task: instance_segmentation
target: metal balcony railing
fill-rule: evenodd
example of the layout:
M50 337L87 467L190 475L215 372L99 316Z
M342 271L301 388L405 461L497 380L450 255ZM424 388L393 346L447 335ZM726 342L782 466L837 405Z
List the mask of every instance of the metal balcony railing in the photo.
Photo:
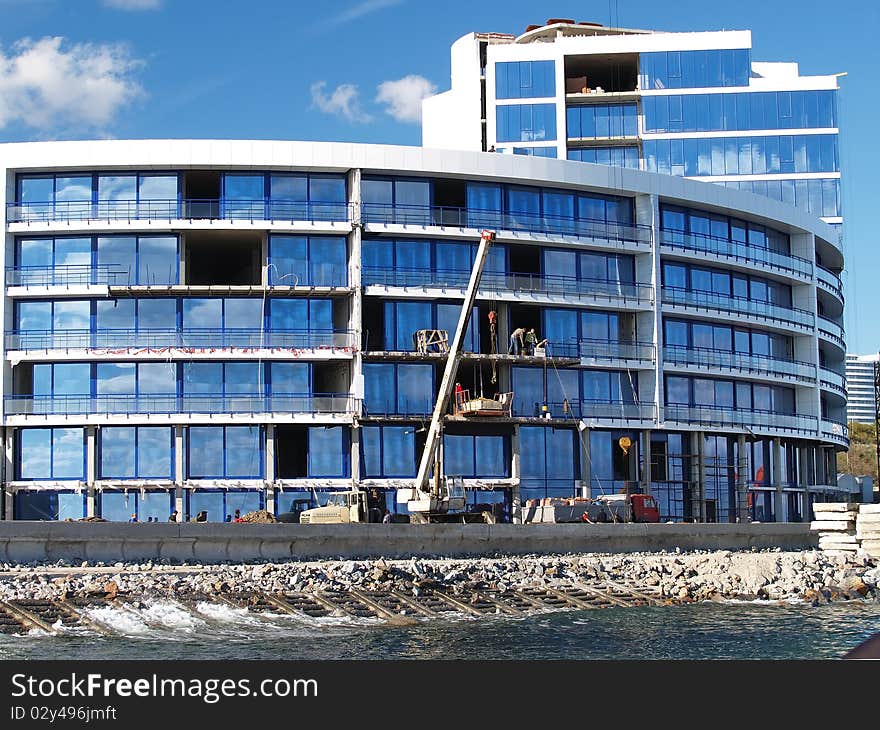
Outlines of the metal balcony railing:
M695 291L677 287L662 286L662 299L664 303L689 306L726 313L736 313L760 317L786 323L790 323L805 327L813 327L815 320L814 315L811 311L743 298L702 291Z
M818 282L837 296L840 300L844 300L842 282L839 276L830 270L818 264L816 270Z
M639 360L653 362L655 355L654 343L640 342L623 342L587 339L570 338L563 340L553 340L547 346L547 355L554 357L565 357L610 360Z
M672 345L666 345L663 350L665 362L681 365L690 365L721 368L733 371L790 376L805 380L816 380L816 366L812 363L754 354L741 353L709 348L701 348Z
M820 423L820 429L822 437L829 438L841 443L848 443L848 424L844 422L840 422L823 418Z
M690 250L712 254L735 260L752 263L758 263L770 268L811 278L813 271L813 263L807 259L773 250L703 234L689 233L671 229L660 229L661 246L679 249Z
M11 350L102 349L147 348L200 348L331 349L354 348L357 335L351 330L275 330L198 328L200 329L110 329L94 331L84 330L72 330L56 331L34 330L11 332L6 334L6 349Z
M6 270L6 285L10 287L18 286L25 287L68 286L66 287L91 285L122 286L130 283L130 272L120 267L109 265L84 265L32 266L13 267Z
M842 326L836 322L821 315L818 315L818 330L821 335L838 345L841 349L846 350L845 337L845 332Z
M845 377L839 373L820 366L819 371L820 382L823 387L836 391L845 396L847 392L846 387Z
M222 199L188 199L136 201L106 201L90 202L84 201L7 203L7 222L13 223L26 222L43 223L50 222L115 220L119 221L142 220L208 219L217 220L268 220L292 222L305 221L350 221L350 205L345 202L306 202L270 199L255 199L231 200Z
M544 276L536 274L508 274L493 272L483 272L479 290L498 293L505 292L554 295L578 299L614 299L650 303L653 297L653 287L648 284L558 276ZM425 270L376 267L363 267L363 285L429 288L445 288L466 289L470 276L470 271Z
M308 413L323 414L353 413L358 411L360 401L345 394L336 393L322 394L278 394L269 396L226 394L173 395L157 394L130 395L122 394L91 396L8 396L4 398L5 414L12 415L56 416L60 415L197 414L231 413L242 414L271 414L275 413L302 414Z
M485 228L496 230L570 236L580 238L605 239L648 244L652 239L652 230L650 225L629 224L606 221L524 213L503 213L495 211L443 206L426 206L362 203L362 214L364 223L372 223L429 226L449 226L465 228Z
M667 404L664 409L666 421L672 421L684 424L695 424L716 427L752 427L802 433L813 435L817 432L817 420L816 416L781 414L772 412L746 409L722 408L710 406L698 406Z
M654 403L646 402L609 401L591 400L577 400L557 402L552 402L544 404L537 402L527 405L514 400L513 415L517 417L545 417L548 412L551 418L558 419L570 418L578 420L583 419L604 419L624 421L653 421L656 417L656 407ZM547 411L543 411L543 405L547 405Z

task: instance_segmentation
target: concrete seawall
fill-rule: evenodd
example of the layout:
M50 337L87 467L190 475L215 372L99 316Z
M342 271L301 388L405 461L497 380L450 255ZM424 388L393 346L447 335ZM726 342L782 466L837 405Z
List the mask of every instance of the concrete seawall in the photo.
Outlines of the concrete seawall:
M10 563L65 560L102 562L161 560L213 563L225 561L280 560L315 558L399 558L437 556L459 557L501 554L616 553L670 550L741 550L777 547L786 550L817 548L817 538L804 523L735 524L621 524L599 525L561 524L539 525L399 525L195 524L153 524L37 522L0 522L0 562Z

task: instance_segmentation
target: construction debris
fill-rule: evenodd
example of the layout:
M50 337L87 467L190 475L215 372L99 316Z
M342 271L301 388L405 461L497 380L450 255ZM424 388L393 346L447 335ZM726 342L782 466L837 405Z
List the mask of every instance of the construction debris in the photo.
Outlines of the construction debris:
M246 523L263 524L276 523L278 521L272 514L265 510L259 510L247 513L241 517L241 522Z
M880 504L861 504L856 521L856 537L862 550L874 559L880 559Z
M819 533L819 548L824 551L854 553L858 550L858 543L856 535L856 518L858 514L859 507L858 503L817 503L812 506L816 519L811 522L810 529Z

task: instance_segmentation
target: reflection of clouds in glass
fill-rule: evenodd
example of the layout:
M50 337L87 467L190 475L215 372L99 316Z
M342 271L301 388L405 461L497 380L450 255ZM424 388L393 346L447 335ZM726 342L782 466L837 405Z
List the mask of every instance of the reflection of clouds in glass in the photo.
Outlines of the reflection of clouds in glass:
M143 394L176 394L176 365L172 363L143 363L138 365L137 379L138 383L138 393Z
M183 316L183 321L184 327L195 328L221 328L222 316L222 300L218 299L188 299L184 301Z
M260 432L259 427L252 426L226 427L226 476L245 477L260 477L260 446L259 442Z
M257 363L227 363L225 366L225 389L226 393L250 394L254 395L259 394L259 385L262 379L260 377L260 365Z
M140 201L151 200L167 200L176 201L178 196L178 180L177 176L164 176L146 175L140 177L139 188L139 197Z
M177 325L177 304L175 299L160 299L156 300L138 300L137 315L139 329L175 329Z
M132 513L136 512L136 496L132 493L104 491L101 495L101 516L105 519L112 521L127 522Z
M130 427L106 427L101 430L101 476L106 477L134 477L135 429Z
M185 363L184 368L184 393L222 393L222 363Z
M20 330L51 330L51 302L23 302L19 304L18 317L18 325Z
M56 178L55 189L55 198L56 202L70 201L91 202L92 196L92 182L91 177L65 178Z
M135 176L99 176L98 181L98 201L112 201L117 200L132 201L136 200L136 190L137 184Z
M202 477L223 476L223 427L189 427L189 477Z
M171 429L163 427L140 427L138 431L137 455L138 467L137 475L142 478L172 478L171 441Z
M90 365L86 363L73 363L71 364L55 364L53 376L53 393L57 395L88 395L90 391Z
M135 364L100 364L97 369L97 391L99 395L108 394L126 394L133 395L135 391Z
M50 447L51 431L47 429L23 429L20 436L20 476L24 479L46 479L51 478L51 466L50 462L51 452Z
M52 438L53 446L52 461L53 478L83 478L84 438L84 430L80 429L53 429Z
M138 243L138 284L177 284L178 261L177 240L172 237L141 237Z
M75 301L73 302L54 302L54 329L57 331L66 329L73 330L90 330L90 303L86 301Z
M98 301L96 311L96 325L98 329L133 329L135 325L135 304L134 300L114 300L112 301Z

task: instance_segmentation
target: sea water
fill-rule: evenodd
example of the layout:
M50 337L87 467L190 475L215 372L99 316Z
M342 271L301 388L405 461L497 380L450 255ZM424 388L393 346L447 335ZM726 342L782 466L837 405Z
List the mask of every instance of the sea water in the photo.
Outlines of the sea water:
M478 618L444 617L420 621L414 626L392 627L379 620L338 617L309 618L277 613L263 614L206 601L190 608L169 600L155 600L137 608L100 607L90 610L88 617L111 632L105 636L83 628L61 629L55 634L0 635L0 659L283 659L287 660L352 659L829 659L838 658L880 629L880 601L844 601L814 607L803 602L711 602L663 607L621 608L543 613L518 618L505 616Z

